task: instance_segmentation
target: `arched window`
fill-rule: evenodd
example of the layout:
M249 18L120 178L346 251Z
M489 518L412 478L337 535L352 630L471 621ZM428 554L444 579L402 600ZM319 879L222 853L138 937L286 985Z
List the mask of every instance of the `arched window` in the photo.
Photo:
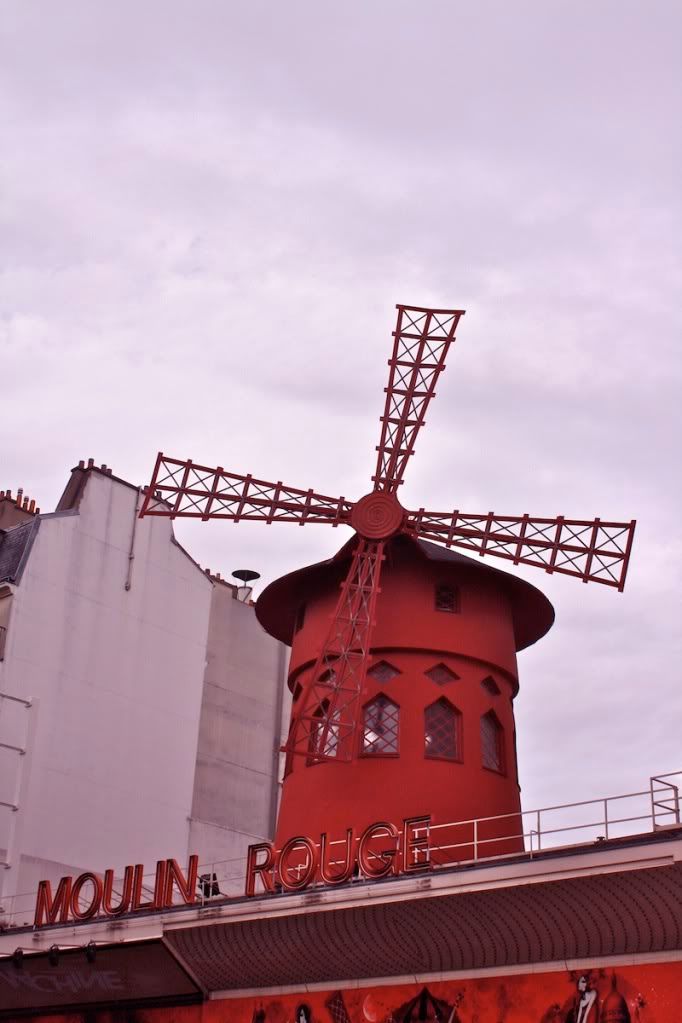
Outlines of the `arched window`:
M435 587L434 602L435 610L450 613L458 613L460 609L459 592L457 587L449 583L438 583Z
M494 711L490 711L482 716L480 724L482 763L483 767L501 773L505 773L504 764L504 739L502 727Z
M399 751L399 717L400 711L398 705L381 693L364 706L363 736L362 749L363 755L396 755Z
M425 708L424 714L425 730L425 757L454 760L462 760L462 743L461 714L447 699L441 698Z
M311 728L309 742L309 754L319 753L326 757L336 757L338 752L339 734L339 725L333 714L329 719L327 711L328 705L326 701L315 713L316 719ZM321 762L311 757L307 763L317 763Z

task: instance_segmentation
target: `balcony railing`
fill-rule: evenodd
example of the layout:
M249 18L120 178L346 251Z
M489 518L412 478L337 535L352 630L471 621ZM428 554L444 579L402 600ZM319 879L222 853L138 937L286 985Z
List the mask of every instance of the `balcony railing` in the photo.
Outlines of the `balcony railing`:
M528 860L589 844L600 847L602 843L641 836L679 827L681 823L680 790L682 770L652 777L646 790L558 805L517 813L430 825L428 829L430 863L435 871L505 860L512 856ZM196 902L187 909L221 906L244 898L246 856L200 865ZM32 892L0 900L0 933L7 928L32 927L36 893ZM145 875L144 897L149 898L154 892L155 873ZM307 868L304 859L292 869L294 874ZM345 855L345 839L329 842L330 847L343 846ZM347 884L362 883L366 880L361 876L352 878ZM328 867L343 866L343 860L334 861L333 856Z

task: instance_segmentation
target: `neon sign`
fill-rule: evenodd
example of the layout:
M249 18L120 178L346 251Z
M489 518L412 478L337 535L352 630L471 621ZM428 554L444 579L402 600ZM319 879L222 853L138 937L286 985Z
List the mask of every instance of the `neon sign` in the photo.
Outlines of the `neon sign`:
M126 866L119 891L114 892L114 871L108 868L102 876L89 871L83 873L74 880L72 876L63 876L53 897L50 880L39 882L34 923L36 927L49 924L88 920L97 917L118 917L125 913L154 910L158 911L173 906L176 890L185 904L196 902L198 862L198 856L192 855L189 860L186 878L175 859L158 860L156 867L153 895L148 901L143 901L143 879L145 871L143 864Z
M297 893L312 884L341 885L357 874L373 880L393 875L430 869L428 829L430 822L430 815L404 819L401 831L391 822L379 821L367 827L356 841L353 827L347 830L344 847L339 859L331 860L330 846L343 843L330 842L327 833L321 834L319 844L306 836L297 836L290 839L278 850L270 843L260 843L249 846L247 858L245 894L250 897L255 895L256 880L259 879L266 894L280 890Z

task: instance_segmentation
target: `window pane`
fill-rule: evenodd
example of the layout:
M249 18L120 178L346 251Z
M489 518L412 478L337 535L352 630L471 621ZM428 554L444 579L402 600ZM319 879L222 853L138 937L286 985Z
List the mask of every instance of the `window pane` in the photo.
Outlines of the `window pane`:
M444 685L459 680L459 676L448 668L445 664L440 663L425 672L426 676L439 685Z
M490 695L495 696L500 695L500 689L492 676L488 676L481 681L481 685Z
M320 714L320 720L313 725L310 735L309 748L312 753L320 753L328 757L335 757L338 751L339 731L339 725L335 722L333 717L327 724L325 735L325 722Z
M399 708L384 696L380 695L365 707L364 715L363 754L398 754Z
M459 610L458 595L459 597L457 588L449 584L437 584L435 590L435 610L444 612L455 613Z
M371 667L366 673L382 685L390 681L395 677L400 674L400 671L388 662L383 659Z
M481 734L482 762L484 767L497 771L502 771L501 740L501 728L493 714L486 714L481 719Z
M444 700L439 700L425 709L425 752L426 756L450 759L461 759L459 719L459 712Z

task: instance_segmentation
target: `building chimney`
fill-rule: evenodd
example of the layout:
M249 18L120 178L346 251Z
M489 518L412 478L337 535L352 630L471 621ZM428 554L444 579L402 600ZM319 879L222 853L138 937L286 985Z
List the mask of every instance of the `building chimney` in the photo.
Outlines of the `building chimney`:
M236 589L236 599L244 603L249 603L254 588L249 584L260 578L260 573L247 569L237 569L232 572L233 578L239 579L239 584Z
M35 500L24 494L23 488L19 488L15 497L12 493L12 489L0 490L0 529L7 529L27 521L35 515L39 514L40 509L36 507Z

